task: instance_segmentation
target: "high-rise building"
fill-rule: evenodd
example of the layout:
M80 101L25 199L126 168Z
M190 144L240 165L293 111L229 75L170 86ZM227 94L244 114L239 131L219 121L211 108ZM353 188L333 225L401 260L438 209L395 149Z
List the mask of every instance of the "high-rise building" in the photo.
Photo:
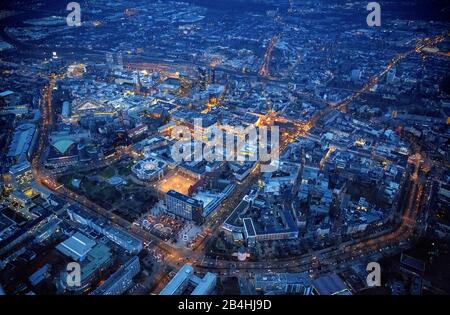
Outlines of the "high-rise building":
M392 83L394 82L396 78L396 74L397 72L395 67L391 69L387 74L386 79L388 83Z
M107 52L106 54L106 58L107 64L109 69L112 69L113 67L114 60L113 55L111 52Z
M215 84L216 80L216 71L215 67L211 67L210 69L209 67L209 81L211 84Z
M200 86L202 89L206 89L206 87L208 83L208 72L207 68L203 67L198 67L199 78L199 82Z
M63 102L62 111L62 117L65 119L70 118L70 116L71 106L69 101L65 101Z
M203 223L203 219L204 219L202 215L203 211L203 202L189 197L173 190L166 193L165 199L168 212L185 219L193 221L199 224Z
M123 56L121 52L120 51L117 55L117 66L118 70L122 71L123 69Z

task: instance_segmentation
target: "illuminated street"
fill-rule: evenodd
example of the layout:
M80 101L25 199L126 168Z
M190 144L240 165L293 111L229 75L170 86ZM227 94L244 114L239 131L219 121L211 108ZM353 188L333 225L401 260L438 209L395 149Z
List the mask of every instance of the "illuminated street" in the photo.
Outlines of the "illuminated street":
M378 2L286 1L259 0L239 1L117 1L102 0L69 4L41 1L7 3L0 11L0 70L2 74L0 96L1 143L0 250L0 295L170 295L174 296L375 295L450 295L450 273L444 268L450 260L450 185L449 152L450 96L449 24L444 15L449 9L441 4Z

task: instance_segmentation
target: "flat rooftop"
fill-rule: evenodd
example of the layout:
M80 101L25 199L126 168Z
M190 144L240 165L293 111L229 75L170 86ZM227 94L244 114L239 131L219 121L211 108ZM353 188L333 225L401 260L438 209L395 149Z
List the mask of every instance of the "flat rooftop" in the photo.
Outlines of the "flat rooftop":
M242 200L225 221L225 224L231 225L235 225L238 218L249 206L250 204L248 201L244 200Z
M97 243L80 232L76 232L75 234L66 240L59 244L56 248L62 253L67 256L72 258L77 261L82 260Z
M169 190L166 195L172 197L174 197L187 203L195 207L202 207L204 202L190 197L186 195L180 193L174 190Z
M217 276L214 274L210 272L208 272L203 278L198 281L197 286L190 295L204 295L208 294L211 287L215 284Z
M337 274L333 273L332 274L326 275L318 278L314 280L313 285L319 295L352 295L348 289L345 284Z
M180 287L184 285L194 273L193 271L193 267L189 265L184 265L171 280L164 288L160 293L160 295L174 295Z
M248 235L248 237L252 237L256 236L256 232L253 224L253 220L250 218L244 218L243 221L244 225Z

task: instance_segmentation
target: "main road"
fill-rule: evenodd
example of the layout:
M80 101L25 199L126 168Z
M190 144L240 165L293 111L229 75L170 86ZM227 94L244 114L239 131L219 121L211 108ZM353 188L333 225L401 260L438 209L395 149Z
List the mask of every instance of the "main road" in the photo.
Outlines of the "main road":
M52 108L52 92L57 78L53 77L43 91L41 103L42 117L40 127L40 135L36 154L32 162L34 175L37 181L46 186L56 194L68 201L79 203L92 212L104 217L117 226L129 232L146 243L163 251L166 255L166 263L175 267L182 261L193 263L200 270L206 270L227 272L231 267L238 269L249 270L265 270L269 268L276 270L288 270L293 268L307 270L318 266L314 263L316 254L310 254L298 257L279 260L275 259L256 262L219 261L205 258L202 252L172 246L140 228L100 207L86 198L78 195L57 183L53 175L43 168L44 154L48 139L49 131L53 123ZM336 247L323 248L319 253L327 256L327 261L337 261L347 258L356 257L394 243L399 243L409 239L412 235L423 194L423 186L418 179L421 165L417 164L411 184L411 188L409 192L409 201L404 210L404 214L400 226L394 230L378 236L373 236L366 240L361 239L348 242ZM371 78L362 89L343 101L336 104L330 104L329 109L320 113L314 117L310 123L303 124L293 121L298 128L295 137L302 137L313 125L330 110L334 108L341 109L359 97L364 92L369 90L396 64L413 52L420 53L424 47L436 44L444 39L443 35L432 39L425 39L418 44L413 51L397 56L377 75ZM222 207L219 213L219 220L209 227L216 229L229 211L234 209L246 189L240 186L228 200L227 207ZM252 184L248 183L247 189Z

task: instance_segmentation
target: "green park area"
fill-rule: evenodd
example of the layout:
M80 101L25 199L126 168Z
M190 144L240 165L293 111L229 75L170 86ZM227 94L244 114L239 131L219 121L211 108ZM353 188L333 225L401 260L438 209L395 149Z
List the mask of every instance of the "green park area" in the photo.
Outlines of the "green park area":
M77 193L86 197L93 202L131 222L135 220L150 209L156 201L155 194L148 188L137 183L130 179L132 162L128 161L123 161L100 169L82 172L75 172L58 177L58 181L67 188Z

